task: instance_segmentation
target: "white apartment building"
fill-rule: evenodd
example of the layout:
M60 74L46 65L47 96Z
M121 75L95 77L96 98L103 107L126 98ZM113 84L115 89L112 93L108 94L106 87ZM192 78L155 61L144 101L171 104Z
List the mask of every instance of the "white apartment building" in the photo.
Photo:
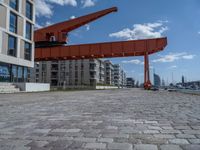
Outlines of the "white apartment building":
M102 60L98 59L86 59L84 60L75 60L55 61L44 61L36 63L35 64L35 69L33 69L31 75L32 82L50 83L52 88L53 87L66 87L71 86L69 87L78 86L94 86L98 84L104 84L105 80L104 81L105 78L104 73L105 75L104 63Z
M33 36L35 19L34 0L0 0L0 82L26 82L28 77L30 67L34 67L34 47Z
M105 65L105 84L108 85L114 85L114 67L111 61L107 60L104 61Z
M113 68L114 66L114 85L120 87L121 86L122 78L121 74L122 76L121 72L121 68L119 64L114 64Z
M107 60L104 61L100 59L84 59L82 60L74 60L52 61L43 61L35 63L35 68L31 70L31 82L46 83L50 83L51 87L64 87L68 88L89 86L104 85L114 85L120 87L125 87L126 85L126 76L125 72L121 69L120 65L118 64L113 65L111 61Z

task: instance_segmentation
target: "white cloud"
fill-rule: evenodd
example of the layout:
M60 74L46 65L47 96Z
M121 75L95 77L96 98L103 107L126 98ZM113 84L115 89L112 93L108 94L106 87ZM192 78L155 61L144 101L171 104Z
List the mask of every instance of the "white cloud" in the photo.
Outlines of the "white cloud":
M178 67L175 65L170 66L168 69L174 69Z
M154 69L154 67L150 65L149 67L150 69Z
M95 4L97 0L78 0L80 1L76 0L35 0L36 14L37 17L43 16L48 17L52 16L54 12L54 5L58 5L62 6L67 5L75 7L78 5L78 2L82 4L84 9L86 7L90 7L95 6Z
M45 27L52 25L53 23L49 21L48 21L43 25L41 25L37 23L35 25L35 30Z
M36 23L34 27L35 27L35 30L42 28L43 26L37 23Z
M44 16L49 17L53 15L53 5L55 4L63 6L66 5L77 6L77 1L75 0L35 0L36 14L37 17Z
M90 7L95 6L95 0L82 0L81 3L82 3L84 8L86 7Z
M65 5L77 6L77 1L75 0L46 0L46 1L57 4L62 5L62 6Z
M53 24L52 22L48 21L45 23L45 26L49 26Z
M170 53L166 55L162 56L161 54L160 58L156 59L155 58L152 62L156 63L157 62L167 63L168 62L173 62L177 60L184 59L188 59L186 60L191 59L192 59L196 56L194 55L188 54L185 52L181 53Z
M45 1L43 0L35 0L35 6L36 12L36 16L43 16L50 17L53 13L52 6Z
M89 31L90 30L90 26L91 25L87 24L84 26L86 27L86 31Z
M187 55L183 56L183 59L189 59L187 60L192 59L196 56L196 55Z
M145 63L143 62L138 59L134 59L132 60L126 61L122 61L122 63L127 64L132 64L143 65Z
M75 19L76 17L74 15L69 18L71 19Z
M167 21L158 21L153 23L137 24L133 25L133 28L126 28L118 32L112 33L108 35L111 37L113 37L128 40L147 39L148 38L157 38L162 37L162 34L169 29L167 28L169 27L165 26L165 23L167 23Z

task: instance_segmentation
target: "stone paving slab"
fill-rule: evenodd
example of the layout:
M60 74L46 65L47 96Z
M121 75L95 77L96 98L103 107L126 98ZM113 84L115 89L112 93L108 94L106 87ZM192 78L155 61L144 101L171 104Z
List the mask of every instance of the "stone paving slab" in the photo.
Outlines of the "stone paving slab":
M26 93L12 94L6 94L0 95L0 150L85 150L136 150L200 150L200 96L182 94L180 93L170 93L166 91L146 91L138 89L121 89L117 90L87 91L65 92Z
M181 150L183 149L179 147L181 146L175 145L161 145L160 148L162 150Z
M156 145L148 144L137 144L134 146L134 150L158 150L158 147Z

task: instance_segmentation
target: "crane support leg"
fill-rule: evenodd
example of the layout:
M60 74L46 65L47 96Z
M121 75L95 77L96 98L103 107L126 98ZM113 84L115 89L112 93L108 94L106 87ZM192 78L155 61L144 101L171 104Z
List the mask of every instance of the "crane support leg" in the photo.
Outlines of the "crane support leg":
M144 56L144 87L147 91L148 90L150 89L152 85L150 79L149 64L149 57L147 52Z

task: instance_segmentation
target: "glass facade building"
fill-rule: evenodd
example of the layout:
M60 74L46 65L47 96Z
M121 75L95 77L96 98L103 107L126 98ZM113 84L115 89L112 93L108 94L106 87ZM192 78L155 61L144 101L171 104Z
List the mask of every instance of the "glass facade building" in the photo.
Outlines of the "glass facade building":
M0 0L0 82L28 82L30 75L30 68L34 67L34 52L33 29L35 21L35 17L34 0Z

